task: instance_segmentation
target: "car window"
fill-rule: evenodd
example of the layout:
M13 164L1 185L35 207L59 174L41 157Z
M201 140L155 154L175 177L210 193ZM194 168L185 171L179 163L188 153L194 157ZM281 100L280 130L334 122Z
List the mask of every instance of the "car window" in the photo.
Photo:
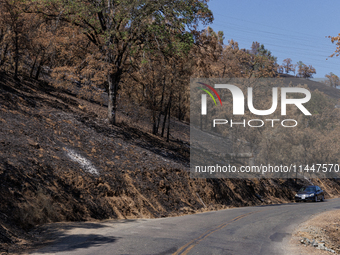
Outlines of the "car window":
M316 188L315 190L315 187L304 187L300 189L299 192L315 192Z

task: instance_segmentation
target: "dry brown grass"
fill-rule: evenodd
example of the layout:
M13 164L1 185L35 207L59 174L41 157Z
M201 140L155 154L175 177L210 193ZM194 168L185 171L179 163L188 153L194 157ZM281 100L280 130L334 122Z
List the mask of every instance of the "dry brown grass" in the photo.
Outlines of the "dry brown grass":
M35 194L24 202L19 204L18 205L17 211L15 215L16 220L21 227L25 229L29 229L35 226L47 223L58 219L59 215L58 208L54 204L51 196L46 194L44 190L40 188Z

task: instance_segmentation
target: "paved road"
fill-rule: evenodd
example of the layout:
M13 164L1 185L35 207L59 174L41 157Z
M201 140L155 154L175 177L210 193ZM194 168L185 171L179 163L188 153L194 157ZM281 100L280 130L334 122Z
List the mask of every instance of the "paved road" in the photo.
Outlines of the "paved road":
M113 221L108 221L97 223L73 223L61 225L66 229L56 231L58 238L54 244L41 249L31 254L70 254L74 255L83 254L109 255L114 254L205 254L254 254L287 254L287 244L295 227L315 214L334 209L340 209L340 199L332 199L325 202L313 203L297 203L278 205L262 206L238 208L171 218Z

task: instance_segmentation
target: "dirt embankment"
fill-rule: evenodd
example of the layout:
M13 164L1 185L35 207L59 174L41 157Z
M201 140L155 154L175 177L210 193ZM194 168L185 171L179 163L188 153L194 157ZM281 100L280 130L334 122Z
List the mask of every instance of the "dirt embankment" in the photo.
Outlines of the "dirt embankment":
M16 81L7 75L0 73L0 252L28 245L35 239L27 231L40 224L59 221L82 221L96 219L148 218L181 215L200 211L213 210L231 207L290 202L293 198L295 190L305 183L299 180L297 184L292 180L278 180L257 179L249 180L227 179L190 179L188 171L189 159L189 149L188 145L189 129L186 124L172 121L173 139L168 143L163 139L147 132L145 127L131 126L128 117L120 113L120 124L113 127L106 123L106 108L96 101L91 102L78 98L72 93L55 88L46 83L29 80ZM315 181L328 192L328 197L338 195L340 190L338 180Z

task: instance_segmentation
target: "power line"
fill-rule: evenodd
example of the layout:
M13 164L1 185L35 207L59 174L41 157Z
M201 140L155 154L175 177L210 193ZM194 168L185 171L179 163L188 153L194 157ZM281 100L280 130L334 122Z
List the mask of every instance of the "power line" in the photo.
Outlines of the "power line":
M281 51L276 49L273 51L283 53L288 55L290 51L291 53L292 51L292 55L300 56L300 58L307 59L311 60L319 64L323 64L323 67L334 68L334 66L330 67L331 66L325 66L325 63L320 59L311 58L310 55L310 51L313 51L312 56L324 58L325 61L333 52L323 51L319 50L319 48L315 49L310 49L310 50L306 47L315 47L313 46L307 46L304 44L299 44L305 48L294 47L290 46L288 48L286 43L286 45L282 45L271 43L266 42L265 44L271 46L273 46L286 49L285 51ZM249 38L242 37L238 35L233 36L234 39L242 39L249 40ZM246 31L246 33L250 33L253 34L257 32L251 31L252 32ZM277 40L277 38L269 37L270 39ZM317 52L322 54L318 54L314 53ZM280 42L283 40L279 38ZM299 51L295 52L294 49ZM224 24L222 27L226 28L225 27ZM302 51L306 52L304 53L300 52ZM337 65L339 64L335 64L333 65ZM216 25L219 26L221 25ZM293 44L296 45L298 44Z
M280 28L280 31L287 31L290 33L288 34L263 30L255 28L250 28L228 21L214 20L213 25L218 27L222 27L224 31L225 37L229 37L229 36L239 43L245 44L249 42L249 49L252 42L256 40L267 46L273 46L272 53L277 53L280 55L284 54L293 59L298 59L304 62L312 62L317 71L320 69L324 70L329 69L334 71L334 69L340 69L340 63L326 63L327 59L335 50L329 39L329 43L322 39L322 37L304 33L292 31L287 29ZM266 27L278 29L277 27L246 20L234 17L218 14L216 15L226 17L229 19L238 20L249 23L261 25L261 27ZM252 40L248 37L244 37L244 35L254 36L255 40ZM315 44L309 44L305 41L311 42ZM237 32L230 33L230 30ZM262 37L260 40L255 37ZM284 57L277 57L280 58L284 59ZM228 35L232 33L232 36ZM325 35L324 39L326 39Z
M224 15L214 12L214 15L222 16L228 18L230 18L253 24L261 25L263 27L268 27L277 29L277 27L268 25L263 23L260 23L252 21L242 19L228 15L229 16ZM316 39L315 36L316 35L312 35L300 32L300 31L298 32L282 28L280 28L280 30L287 31L291 34L290 35L293 33L298 33L300 35L304 35L314 39Z
M231 27L225 27L227 26L217 24L217 26L222 26L220 27L227 28L233 30L239 31L243 31L246 33L250 34L254 34L258 35L258 31L249 30L245 29L239 29ZM306 47L311 47L315 49L316 50L321 53L323 52L328 55L328 56L332 54L332 51L331 53L327 51L327 52L323 50L320 50L321 47L317 47L310 45L303 43L305 44L302 44L300 43L301 46ZM268 36L267 38L275 40L284 41L288 41L286 42L292 43L291 41L284 38L280 38ZM299 50L308 50L305 48L301 48L293 47ZM276 45L281 47L284 45ZM330 48L330 45L326 45L329 46ZM297 44L295 43L294 43L295 45ZM301 41L300 39L299 41Z

